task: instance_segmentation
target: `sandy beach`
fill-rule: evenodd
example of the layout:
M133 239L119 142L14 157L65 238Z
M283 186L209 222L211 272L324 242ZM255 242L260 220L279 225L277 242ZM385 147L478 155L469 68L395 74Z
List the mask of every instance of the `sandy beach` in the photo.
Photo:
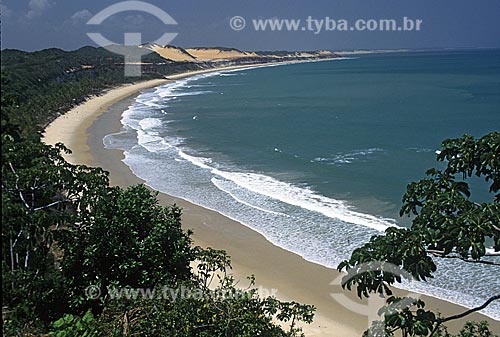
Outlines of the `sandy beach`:
M355 313L346 308L346 303L361 305L366 309L366 302L360 302L352 292L342 292L339 283L341 275L337 271L307 261L295 254L274 245L258 233L245 226L214 211L209 210L175 197L160 193L159 197L162 204L176 204L183 208L183 224L186 229L192 229L194 233L193 238L196 245L226 250L231 257L235 278L241 280L240 284L245 288L248 283L246 276L255 275L257 284L270 292L275 289L277 298L315 305L317 309L316 317L314 323L303 328L307 336L339 336L343 337L360 336L368 325L368 317L360 313ZM99 166L110 172L111 183L123 187L144 182L133 174L122 161L123 155L122 151L105 149L102 140L105 135L121 130L120 116L138 93L142 90L160 85L169 81L217 69L210 69L171 76L167 80L163 79L147 81L119 87L108 91L101 96L93 97L55 120L46 128L43 141L48 144L63 143L74 152L65 158L72 163ZM436 298L421 296L430 308L437 310L446 316L463 312L465 308ZM462 320L450 322L449 326L454 330L468 320L487 320L494 331L500 334L500 323L485 316L475 313ZM332 298L332 293L342 297L341 304ZM402 291L397 291L398 295L407 293Z

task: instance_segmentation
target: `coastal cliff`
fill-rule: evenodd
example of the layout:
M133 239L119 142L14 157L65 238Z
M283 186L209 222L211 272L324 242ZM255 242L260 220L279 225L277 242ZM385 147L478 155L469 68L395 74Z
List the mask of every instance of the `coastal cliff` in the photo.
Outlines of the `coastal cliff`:
M170 62L191 62L197 64L215 64L216 66L254 64L274 62L297 61L328 59L342 57L329 50L308 51L297 51L293 52L289 51L242 51L234 48L212 47L201 47L184 49L182 48L168 45L162 46L155 44L147 44L139 47L142 48L150 49L163 58Z

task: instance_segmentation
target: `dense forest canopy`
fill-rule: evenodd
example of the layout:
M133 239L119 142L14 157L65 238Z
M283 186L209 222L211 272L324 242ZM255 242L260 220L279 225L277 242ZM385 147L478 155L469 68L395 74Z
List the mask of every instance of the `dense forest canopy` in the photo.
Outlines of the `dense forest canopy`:
M84 47L74 51L65 51L53 48L35 52L27 52L16 50L3 50L1 54L2 66L2 84L9 83L9 91L18 106L15 113L8 113L10 123L17 125L24 125L21 129L29 134L36 133L49 122L75 105L81 103L90 96L100 94L104 89L138 80L134 77L125 77L123 56L111 52L103 48ZM143 56L142 75L140 80L159 78L189 70L193 70L211 66L207 64L198 64L186 62L170 62L154 53Z

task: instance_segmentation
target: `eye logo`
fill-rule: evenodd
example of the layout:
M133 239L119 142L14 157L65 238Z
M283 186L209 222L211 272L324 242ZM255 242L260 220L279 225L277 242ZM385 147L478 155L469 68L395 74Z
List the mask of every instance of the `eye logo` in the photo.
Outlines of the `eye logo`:
M102 47L114 53L125 56L125 76L141 76L141 70L140 65L142 56L151 53L151 50L140 48L119 48L122 46L139 46L142 42L142 37L141 33L133 32L124 32L124 44L116 43L104 37L101 33L94 32L90 32L86 35L97 44ZM160 8L147 2L139 1L123 1L110 6L104 9L91 18L86 25L100 25L108 18L116 14L128 11L136 11L148 13L156 17L166 25L177 25L177 23L170 15ZM166 32L152 43L162 45L167 45L179 34Z

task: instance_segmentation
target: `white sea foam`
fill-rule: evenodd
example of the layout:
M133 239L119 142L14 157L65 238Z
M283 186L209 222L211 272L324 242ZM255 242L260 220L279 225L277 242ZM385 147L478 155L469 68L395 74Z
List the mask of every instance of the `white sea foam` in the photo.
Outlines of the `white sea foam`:
M160 119L156 118L145 118L139 121L139 125L143 131L144 130L145 130L153 128L157 128L162 126L162 122Z
M241 187L253 192L296 206L312 211L320 213L328 217L341 220L342 221L368 227L379 231L383 231L387 228L396 224L389 219L384 219L355 211L344 202L323 196L308 188L299 187L276 179L266 175L246 172L229 172L213 168L207 165L207 159L188 155L178 148L179 155L195 165L210 171L213 174L229 180Z
M235 200L240 203L261 211L275 215L285 217L290 217L290 216L284 213L277 212L267 209L258 206L250 203L237 196L229 189L224 186L224 181L219 179L213 178L211 180L214 185L215 186L222 191L228 194Z
M158 93L162 98L175 98L185 96L192 96L205 94L213 92L211 91L203 91L183 92L179 92L171 90L166 90Z
M317 162L335 165L340 166L338 165L349 164L355 161L360 161L364 162L369 160L377 155L387 152L383 149L379 148L370 148L366 149L355 150L345 153L338 153L334 155L327 157L318 157L311 160L311 162Z
M423 148L409 147L408 150L417 152L418 153L423 153L434 152L436 151L428 148Z
M203 169L207 170L212 174L233 182L240 187L245 189L291 205L299 207L322 214L328 217L346 222L368 227L383 232L387 227L395 225L393 221L358 212L354 210L344 202L323 196L308 188L295 186L289 183L280 181L267 175L249 172L229 172L209 166L210 159L193 156L187 154L178 148L178 155L182 158ZM161 126L161 120L154 118L145 117L136 122L132 116L138 112L132 107L123 114L122 122L127 125L137 130L138 144L151 152L157 152L172 146L168 141L154 133L149 129ZM241 68L222 72L220 71L199 75L172 83L157 87L153 93L147 93L138 97L137 101L144 105L148 99L158 102L157 96L164 98L192 94L202 94L208 92L202 91L175 93L192 81L203 78L244 70L249 68ZM334 160L347 160L351 158L366 156L384 150L376 148L369 148L342 155Z
M162 150L166 148L165 144L163 142L162 144L163 138L161 137L155 136L148 133L142 130L137 130L137 134L138 144L146 149L150 152L157 152Z
M136 98L136 102L140 103L147 106L156 108L160 108L163 106L159 104L159 102L161 97L151 94L147 93L149 94L143 94L139 96Z
M237 74L231 73L223 73L219 74L219 76L224 77L228 77L235 76L244 75L244 73Z

